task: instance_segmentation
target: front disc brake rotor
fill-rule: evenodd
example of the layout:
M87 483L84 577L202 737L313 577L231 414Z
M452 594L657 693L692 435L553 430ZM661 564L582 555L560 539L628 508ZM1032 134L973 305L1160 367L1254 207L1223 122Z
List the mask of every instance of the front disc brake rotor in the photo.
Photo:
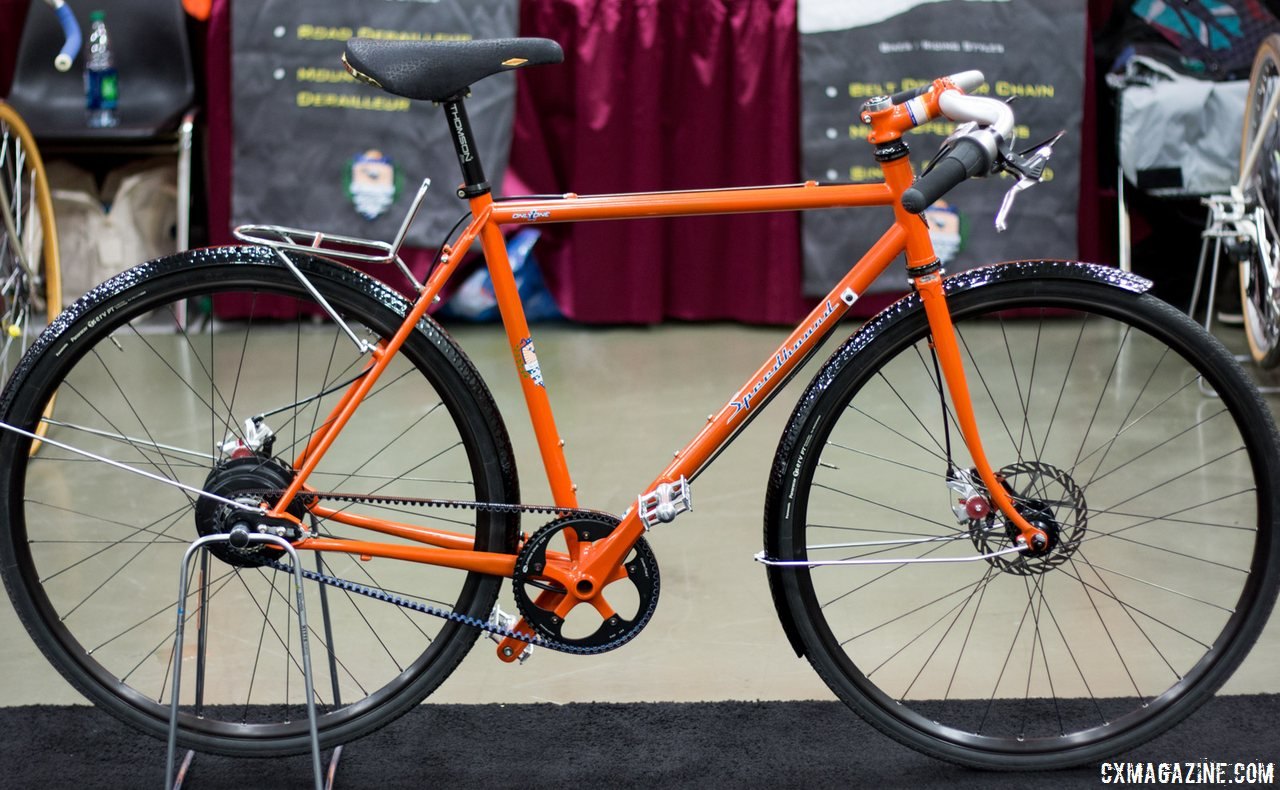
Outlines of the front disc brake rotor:
M513 578L516 603L524 619L543 637L569 646L603 651L618 647L634 638L648 622L656 607L659 589L659 577L656 557L645 540L640 537L621 566L622 573L617 574L592 596L582 599L553 576L555 567L567 567L571 562L564 537L565 531L572 531L581 545L608 537L619 523L615 517L602 516L570 516L553 521L537 531L526 543L519 553Z

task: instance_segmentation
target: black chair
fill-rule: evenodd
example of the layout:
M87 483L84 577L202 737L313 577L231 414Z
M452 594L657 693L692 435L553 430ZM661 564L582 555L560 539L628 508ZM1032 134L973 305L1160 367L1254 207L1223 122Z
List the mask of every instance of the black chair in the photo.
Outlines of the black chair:
M177 249L189 247L191 163L195 87L185 14L179 0L94 0L75 9L84 33L84 48L68 72L55 71L52 60L65 39L55 16L39 6L43 0L33 0L22 33L8 102L22 115L44 152L51 154L113 154L126 156L171 153L178 155ZM108 128L88 128L82 68L89 48L89 10L104 10L120 87L118 105L119 125Z

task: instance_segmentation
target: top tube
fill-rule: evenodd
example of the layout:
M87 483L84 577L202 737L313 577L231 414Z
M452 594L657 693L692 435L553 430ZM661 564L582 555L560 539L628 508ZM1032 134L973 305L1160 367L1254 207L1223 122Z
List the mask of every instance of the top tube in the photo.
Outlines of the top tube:
M724 189L626 193L581 196L571 193L554 197L517 197L493 202L490 219L500 224L537 224L563 222L785 211L863 206L887 206L895 203L895 196L887 184L822 184L810 181L798 185L745 187Z

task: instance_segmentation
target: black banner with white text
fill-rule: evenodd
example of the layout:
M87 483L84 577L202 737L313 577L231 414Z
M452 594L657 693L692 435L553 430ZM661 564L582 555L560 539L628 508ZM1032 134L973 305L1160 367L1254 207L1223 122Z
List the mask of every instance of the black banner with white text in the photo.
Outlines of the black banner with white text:
M997 234L992 220L1013 180L1005 176L974 180L955 189L926 213L935 247L950 273L984 263L1024 258L1072 258L1076 256L1080 142L1084 80L1086 3L1082 0L878 0L872 4L841 0L799 0L802 164L803 178L822 181L873 182L883 179L857 112L868 97L927 85L933 78L976 68L984 73L988 84L974 93L1014 101L1018 151L1065 129L1046 171L1045 182L1018 196L1006 233ZM822 296L875 241L893 219L888 208L807 212L803 220L804 289L807 296ZM956 125L941 117L905 134L918 174ZM903 269L897 266L879 281L877 290L906 288Z
M423 177L434 181L406 243L431 249L466 208L454 193L461 176L441 108L427 102L409 101L353 80L340 60L347 39L354 36L399 40L459 40L515 36L519 0L238 0L232 5L233 176L232 223L285 225L389 242L394 236ZM514 106L514 75L507 72L478 81L466 105L490 182L499 184L508 159Z

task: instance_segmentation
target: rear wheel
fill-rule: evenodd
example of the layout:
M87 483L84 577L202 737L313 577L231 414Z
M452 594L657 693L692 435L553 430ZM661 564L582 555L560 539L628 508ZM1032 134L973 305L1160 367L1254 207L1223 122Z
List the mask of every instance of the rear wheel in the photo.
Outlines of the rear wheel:
M1225 350L1184 315L1152 297L1093 282L1011 279L948 296L986 453L1024 516L1051 534L1051 551L1037 557L1022 555L982 487L960 480L971 466L948 401L945 424L927 322L919 306L871 324L829 364L797 408L777 456L767 514L773 549L783 561L835 563L773 569L776 597L801 649L837 694L870 722L908 745L949 761L994 768L1048 768L1093 762L1155 737L1205 701L1240 663L1268 617L1277 589L1277 433L1266 406ZM1202 376L1221 398L1205 399L1197 388Z
M1251 75L1243 131L1241 154L1242 173L1252 147L1260 140L1260 147L1251 172L1246 174L1245 187L1254 238L1244 246L1239 265L1244 324L1251 355L1259 366L1270 369L1280 363L1280 234L1277 223L1280 218L1280 124L1273 118L1266 124L1265 111L1272 97L1280 88L1280 36L1273 35L1264 40L1256 56Z
M254 502L287 484L306 455L307 442L369 361L269 251L230 248L180 254L124 272L72 309L20 367L0 406L4 421L29 430L44 422L48 441L29 458L30 440L5 432L0 442L0 568L18 613L41 649L72 683L101 707L157 737L167 733L180 557L197 535L230 531L235 512L186 491L66 451L56 441L230 499ZM517 483L506 431L477 372L439 327L424 319L307 481L314 491L502 502L518 501ZM289 573L265 563L270 553L215 550L183 606L187 620L179 730L181 743L200 750L244 754L284 753L308 749L296 606ZM305 592L322 744L333 745L372 731L417 703L443 681L475 642L477 630L314 581ZM302 552L305 568L483 621L494 606L501 578L410 562ZM302 259L298 265L361 339L373 343L391 336L406 313L407 301L372 279L324 261ZM513 552L517 524L513 515L322 500L331 510L450 533L484 551ZM323 537L406 543L302 510L293 510ZM265 444L250 435L256 417L275 434ZM41 420L42 410L57 393L57 417Z

